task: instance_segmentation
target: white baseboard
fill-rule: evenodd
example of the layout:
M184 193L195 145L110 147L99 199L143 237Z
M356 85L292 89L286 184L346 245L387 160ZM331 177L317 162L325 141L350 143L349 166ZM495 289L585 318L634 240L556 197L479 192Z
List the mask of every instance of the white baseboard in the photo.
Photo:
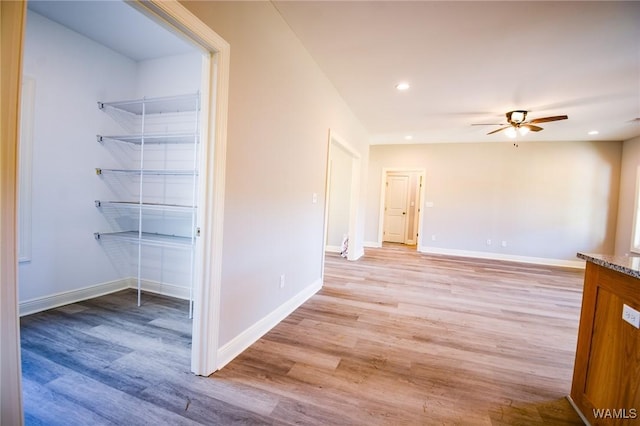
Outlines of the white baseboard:
M341 247L339 246L326 245L325 250L326 252L335 253L341 253Z
M362 246L353 256L349 255L347 260L353 261L357 260L364 255L364 249ZM331 253L341 253L341 247L335 246L329 246L329 245L325 247L325 251ZM349 250L353 250L353 248L349 246Z
M190 300L190 288L188 287L148 280L141 280L141 289L146 292L158 294L175 298L186 300ZM137 289L136 280L132 278L131 288Z
M375 248L381 248L382 246L383 245L379 242L370 241L366 241L362 243L364 247Z
M19 315L24 316L70 304L75 303L105 295L130 288L137 289L136 278L130 277L87 287L24 301L19 303ZM155 281L145 280L141 280L141 288L143 291L167 296L180 299L189 300L189 288Z
M435 254L482 259L516 262L533 264L551 266L556 266L580 269L585 269L585 261L579 260L570 260L534 257L513 255L497 253L472 251L440 248L425 246L419 246L418 251L422 253L431 254Z
M355 261L361 258L365 254L364 251L364 247L362 247L352 256L354 257L349 256L348 259L348 260L353 261Z
M322 288L322 280L318 279L275 310L251 326L222 347L218 349L217 356L218 365L216 369L221 369L228 363L254 343L283 320Z
M25 301L19 303L19 315L23 316L43 311L65 305L101 296L126 289L131 286L129 277L123 279L117 280L83 288L55 294Z

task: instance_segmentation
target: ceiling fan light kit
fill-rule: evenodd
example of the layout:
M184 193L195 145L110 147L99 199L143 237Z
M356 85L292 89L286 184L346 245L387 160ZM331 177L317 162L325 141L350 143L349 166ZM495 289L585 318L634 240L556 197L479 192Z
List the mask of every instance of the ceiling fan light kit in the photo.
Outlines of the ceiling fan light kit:
M535 124L540 123L569 119L567 115L563 115L544 117L531 120L527 122L526 119L528 111L524 110L514 110L506 113L506 116L508 124L501 124L501 127L486 134L489 135L503 131L505 131L506 136L510 138L514 138L519 134L522 136L526 135L529 131L536 132L543 130L543 128Z
M522 110L514 110L516 111L511 111L506 113L507 120L509 123L513 123L520 124L524 122L526 118L527 112L528 111Z

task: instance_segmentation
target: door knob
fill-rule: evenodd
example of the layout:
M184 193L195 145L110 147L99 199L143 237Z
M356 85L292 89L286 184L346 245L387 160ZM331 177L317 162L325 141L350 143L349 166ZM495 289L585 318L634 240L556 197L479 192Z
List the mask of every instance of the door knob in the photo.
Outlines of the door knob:
M405 213L407 212L402 212L403 215L407 214Z

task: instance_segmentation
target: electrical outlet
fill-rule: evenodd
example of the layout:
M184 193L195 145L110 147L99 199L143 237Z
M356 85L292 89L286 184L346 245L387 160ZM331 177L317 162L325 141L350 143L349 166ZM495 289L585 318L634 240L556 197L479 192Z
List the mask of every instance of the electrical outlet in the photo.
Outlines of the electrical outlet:
M625 304L623 304L622 319L632 325L636 328L640 328L640 313L636 310Z
M279 285L281 289L284 288L285 284L285 276L283 273L280 277L280 283Z
M507 241L504 241L504 239L501 243L502 247L507 247Z
M492 243L491 239L487 239L486 241L486 245L488 245L488 246L492 244Z
M436 241L437 237L436 239L436 234L434 234L431 236L431 240L434 241Z

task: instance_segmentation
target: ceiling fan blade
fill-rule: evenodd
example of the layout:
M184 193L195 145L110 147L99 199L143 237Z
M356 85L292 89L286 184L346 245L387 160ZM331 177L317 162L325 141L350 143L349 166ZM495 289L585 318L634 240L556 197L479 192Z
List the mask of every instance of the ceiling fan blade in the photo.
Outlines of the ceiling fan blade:
M501 123L473 123L472 126L504 126L507 124Z
M568 115L560 115L558 116L553 116L545 117L534 119L529 122L529 124L533 124L540 123L556 121L568 119Z
M487 135L490 135L504 130L512 127L511 125L507 125L509 126L502 127L491 132L487 133Z
M542 130L543 130L543 128L538 126L527 123L526 124L522 124L521 127L525 127L534 132L538 132Z

